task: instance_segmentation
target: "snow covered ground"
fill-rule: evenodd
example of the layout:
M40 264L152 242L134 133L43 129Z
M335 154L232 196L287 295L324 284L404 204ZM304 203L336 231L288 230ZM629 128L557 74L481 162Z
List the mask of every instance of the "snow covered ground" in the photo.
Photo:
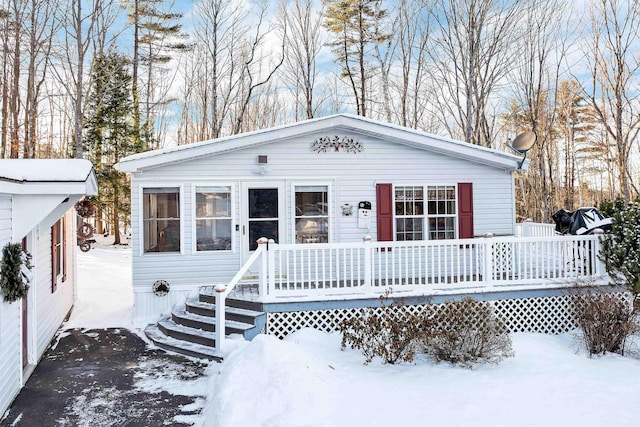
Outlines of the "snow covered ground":
M259 336L251 342L228 340L233 349L224 364L210 364L206 407L203 416L179 420L201 425L220 427L282 427L399 426L432 425L488 427L507 426L640 426L640 358L611 355L590 359L580 349L573 334L550 336L534 334L512 334L515 356L497 365L481 365L471 370L421 359L412 364L384 365L377 359L365 367L359 351L340 349L340 336L307 329L298 332L281 341L269 336ZM78 253L79 269L78 303L66 327L92 327L131 326L132 293L130 279L130 253L128 249L100 246L86 254ZM145 387L184 388L184 384L165 383L159 378L143 383Z

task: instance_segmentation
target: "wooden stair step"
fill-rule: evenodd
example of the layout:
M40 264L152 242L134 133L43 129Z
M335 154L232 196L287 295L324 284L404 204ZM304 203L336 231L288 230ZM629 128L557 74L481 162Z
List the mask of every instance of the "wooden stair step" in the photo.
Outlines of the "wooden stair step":
M144 329L145 334L156 346L165 350L177 353L191 357L202 358L210 360L214 360L220 362L222 358L215 349L195 343L176 339L166 335L160 330L156 324L151 324Z
M184 307L176 307L172 312L172 318L174 322L186 327L209 332L215 332L216 320L214 316L207 316L190 312ZM227 319L225 319L225 334L227 335L233 333L243 334L244 332L254 327L254 324Z
M225 306L225 313L228 315L235 315L250 318L255 318L260 316L264 314L263 312L241 308ZM211 311L215 317L216 304L208 302L203 302L196 299L188 299L185 304L189 307L195 307L204 310Z

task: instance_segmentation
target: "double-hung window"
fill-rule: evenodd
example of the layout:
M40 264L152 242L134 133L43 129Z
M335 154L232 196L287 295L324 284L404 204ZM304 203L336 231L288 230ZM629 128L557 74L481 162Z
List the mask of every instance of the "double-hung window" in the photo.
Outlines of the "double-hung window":
M162 188L144 188L143 193L143 242L144 252L180 252L180 188L164 187Z
M213 186L209 187L196 187L196 251L208 251L231 250L232 246L231 240L232 232L231 187L227 186Z
M456 238L456 219L457 215L456 202L456 186L397 186L394 192L396 236L397 241L421 240L426 239L433 240L452 239Z
M327 243L329 240L329 223L328 186L295 186L295 243Z
M423 240L424 218L424 194L423 187L419 186L403 186L395 189L396 238L397 241L416 240Z
M430 186L427 191L428 197L428 216L429 240L456 239L456 219L457 215L456 204L456 186Z

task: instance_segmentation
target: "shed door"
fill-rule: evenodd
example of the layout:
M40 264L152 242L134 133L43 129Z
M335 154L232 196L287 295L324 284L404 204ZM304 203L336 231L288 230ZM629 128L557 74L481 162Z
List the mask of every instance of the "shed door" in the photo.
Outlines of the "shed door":
M29 338L28 329L29 324L28 319L28 300L26 295L22 300L22 364L23 368L27 366L28 362L28 342ZM22 246L23 250L27 251L27 239L25 236L22 241Z
M241 229L242 248L244 261L257 249L257 245L256 241L261 237L265 237L279 243L284 236L284 185L280 182L263 182L259 183L245 183L243 186L243 207L242 211L243 222Z

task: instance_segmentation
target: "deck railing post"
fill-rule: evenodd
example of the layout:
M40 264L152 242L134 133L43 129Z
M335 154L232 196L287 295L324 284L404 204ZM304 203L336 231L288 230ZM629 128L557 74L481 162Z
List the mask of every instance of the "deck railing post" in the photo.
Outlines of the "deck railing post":
M215 307L216 323L215 335L216 349L219 356L222 357L225 337L225 326L226 322L225 315L225 299L226 285L216 285L214 288L216 299Z
M484 263L483 282L488 286L493 286L493 269L494 261L493 259L494 255L492 252L492 241L493 233L485 233L484 236L483 243Z
M372 292L371 284L372 286L372 264L373 266L372 258L371 237L367 235L363 238L364 258L364 289L367 294Z
M593 274L597 277L604 277L606 272L606 268L603 261L599 257L601 246L601 242L604 237L604 232L601 228L596 228L592 233L597 236L595 240L594 238L593 249L594 252L593 257L594 266L592 266Z
M533 220L530 218L526 218L522 223L522 237L532 237L532 232Z
M275 263L275 249L277 246L274 239L269 239L267 245L267 272L268 288L267 293L271 298L275 293L275 282L276 278Z
M257 240L258 248L261 252L260 259L259 282L259 287L258 287L260 298L266 298L268 294L268 274L267 251L268 240L266 237L262 237Z

